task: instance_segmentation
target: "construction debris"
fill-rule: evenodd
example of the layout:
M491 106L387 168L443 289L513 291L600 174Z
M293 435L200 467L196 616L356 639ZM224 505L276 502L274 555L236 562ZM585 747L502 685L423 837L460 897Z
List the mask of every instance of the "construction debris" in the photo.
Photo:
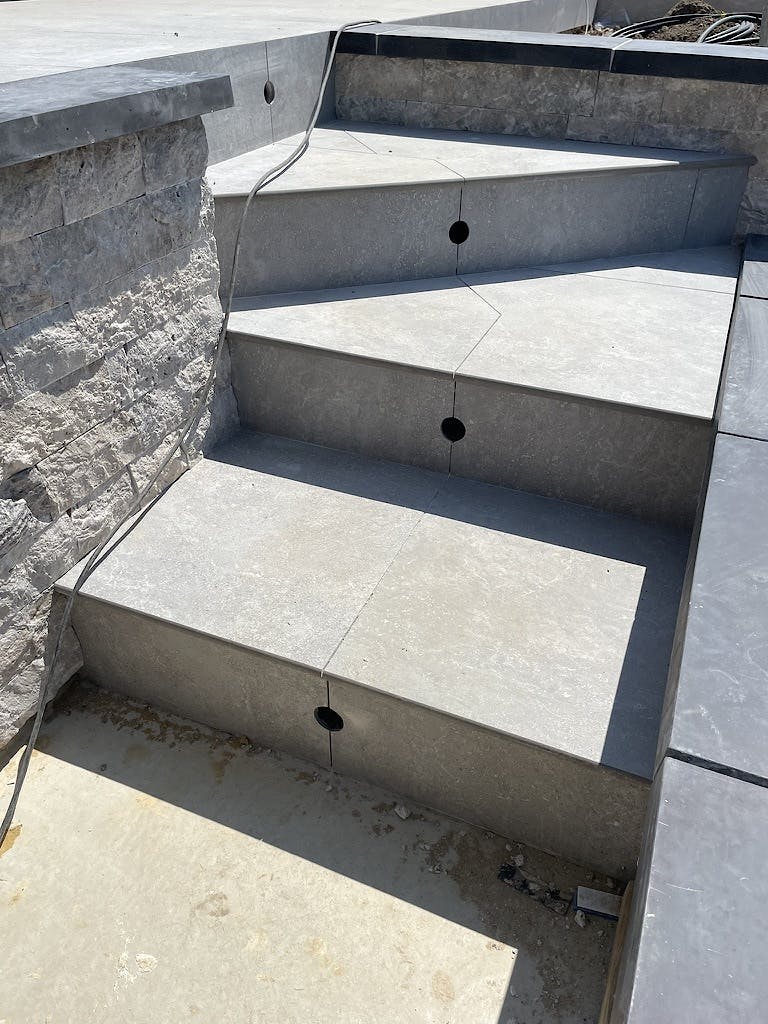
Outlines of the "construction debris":
M584 886L577 886L574 901L574 906L577 911L611 920L618 920L621 902L621 898L618 894L611 892L605 892Z
M566 916L571 904L571 897L562 896L560 889L548 885L539 879L526 876L516 863L503 863L497 877L504 883L511 886L517 891L534 899L553 912L561 916Z
M404 804L400 803L395 805L394 810L395 814L402 820L407 820L410 816L411 812Z

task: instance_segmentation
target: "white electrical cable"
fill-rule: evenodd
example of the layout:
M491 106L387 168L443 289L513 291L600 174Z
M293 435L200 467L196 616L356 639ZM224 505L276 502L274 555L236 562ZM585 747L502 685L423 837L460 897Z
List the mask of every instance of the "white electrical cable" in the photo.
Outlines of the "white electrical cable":
M189 417L178 431L177 440L128 509L93 551L77 578L67 599L57 631L53 654L42 674L31 732L20 761L10 801L0 829L0 846L4 840L11 825L28 767L41 727L54 668L59 657L64 634L69 623L75 598L94 569L102 553L125 523L140 510L143 503L176 453L181 451L189 465L187 446L192 439L205 410L208 397L215 380L216 368L224 347L236 282L242 231L251 203L259 191L283 174L300 159L307 150L312 132L318 120L341 34L348 30L381 23L378 19L345 24L336 31L327 58L317 100L302 140L288 156L260 178L249 193L239 220L232 257L232 267L223 308L223 318L208 377Z

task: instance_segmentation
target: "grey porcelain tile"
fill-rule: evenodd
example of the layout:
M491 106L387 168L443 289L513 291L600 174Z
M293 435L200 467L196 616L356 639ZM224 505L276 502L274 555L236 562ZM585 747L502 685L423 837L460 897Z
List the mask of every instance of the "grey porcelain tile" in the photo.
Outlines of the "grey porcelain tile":
M368 357L446 372L454 371L498 318L498 313L461 281L455 277L244 298L236 300L229 324L231 333L280 340L346 354Z
M510 182L497 181L469 182L463 187L462 218L470 227L469 237L459 248L458 271L463 274L519 266L529 266L637 252L679 248L682 244L697 172L690 169L597 175L572 175L565 186L559 178L532 178Z
M451 374L417 370L399 365L334 353L317 348L236 335L230 337L235 392L242 424L259 430L402 463L448 472L450 445L441 432L441 422L453 412L454 383Z
M268 40L266 44L268 76L275 88L275 97L269 108L274 138L277 141L295 133L305 131L317 101L319 88L328 52L329 37L327 31L318 33Z
M739 273L740 252L737 246L724 245L666 252L650 252L609 259L594 260L581 263L586 274L669 287L722 292L733 297Z
M502 316L459 368L460 375L512 383L531 388L576 395L710 419L713 414L732 306L731 294L650 284L590 273L590 265L572 264L558 272L551 268L468 276L463 279Z
M297 754L320 764L328 764L329 753L327 736L314 721L314 708L327 702L327 689L319 672L267 656L137 612L89 598L78 597L72 619L86 659L82 674L99 685L239 736L244 735L256 743Z
M243 242L237 288L237 295L339 287L376 282L441 277L456 273L456 248L449 238L449 228L459 215L460 187L457 183L433 185L311 193L290 196L262 195L254 202ZM216 236L221 267L230 268L233 241L242 203L237 198L216 201Z
M612 511L689 526L693 523L713 429L709 421L640 411L627 407L524 390L504 385L461 377L457 378L455 415L466 424L466 437L452 448L452 472L459 475L506 485Z
M600 764L650 779L688 541L681 531L621 518L503 488L450 478L417 525L328 664L327 673L593 764Z
M650 823L634 893L630 925L611 1019L628 1024L657 1024L661 1020L689 1024L718 1021L730 1024L749 1024L764 1019L768 990L764 951L765 851L768 846L768 793L766 789L668 758L657 775L649 817Z
M747 240L745 246L744 261L740 283L740 295L768 299L768 236L751 235Z
M740 297L737 303L729 343L729 351L722 392L719 426L725 432L768 440L768 300Z
M713 168L700 170L689 217L682 245L686 248L730 242L734 234L737 215L747 182L748 167Z
M456 271L456 247L449 238L449 229L459 214L460 186L456 184L351 190L346 193L317 193L295 196L285 202L281 196L263 196L255 203L251 216L252 227L244 234L237 293L241 295L340 287L388 281L409 281L415 278L440 278ZM216 202L216 237L221 266L231 266L231 247L242 204L237 199ZM271 240L265 249L264 239Z
M332 737L334 771L380 784L403 796L508 837L618 878L631 874L638 853L649 785L645 780L592 765L526 743L397 697L329 676L330 704L344 719L344 728Z
M349 454L274 438L245 434L187 472L159 500L88 580L84 594L315 669L324 665L437 489L434 475L393 464L362 460ZM74 580L75 569L62 581L65 588Z
M768 780L768 584L768 443L721 434L717 437L690 592L686 606L687 620L681 623L666 704L659 756L669 752L688 759L719 764L743 774Z

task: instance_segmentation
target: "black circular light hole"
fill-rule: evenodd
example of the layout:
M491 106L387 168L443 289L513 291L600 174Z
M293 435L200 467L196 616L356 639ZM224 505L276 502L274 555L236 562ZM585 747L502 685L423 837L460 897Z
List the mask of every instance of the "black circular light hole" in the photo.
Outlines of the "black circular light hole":
M445 438L451 442L457 442L464 438L466 431L464 423L459 419L455 417L447 417L442 421L441 430Z
M458 245L466 241L469 235L469 226L464 220L458 220L452 224L449 230L449 237L451 242Z
M342 730L344 726L343 718L335 711L327 706L318 706L314 712L314 716L317 723L323 728L330 732L338 732Z
M276 92L274 84L271 80L267 80L264 86L264 98L267 104L270 104L274 101Z

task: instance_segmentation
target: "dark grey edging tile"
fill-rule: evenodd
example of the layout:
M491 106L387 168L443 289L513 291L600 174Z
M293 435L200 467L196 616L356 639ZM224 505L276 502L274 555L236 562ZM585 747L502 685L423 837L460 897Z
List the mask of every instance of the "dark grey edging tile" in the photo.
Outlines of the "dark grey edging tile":
M748 297L742 295L737 301L731 328L720 399L719 429L725 433L768 441L768 300Z
M427 26L389 24L345 32L340 41L339 52L416 59L429 59L535 65L664 77L693 78L753 84L768 84L768 51L703 44L683 44L549 33L534 33Z
M740 295L764 299L768 299L768 236L751 235L746 238L743 269L740 284Z

